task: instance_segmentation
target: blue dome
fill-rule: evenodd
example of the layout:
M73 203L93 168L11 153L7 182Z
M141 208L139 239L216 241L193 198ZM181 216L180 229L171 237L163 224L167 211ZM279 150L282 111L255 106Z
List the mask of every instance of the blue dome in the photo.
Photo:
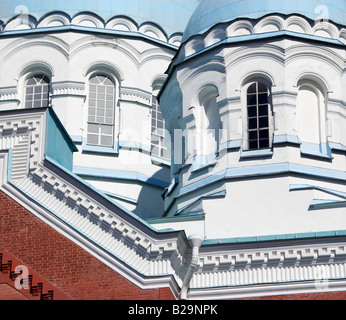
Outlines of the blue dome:
M324 19L328 19L338 24L346 26L346 0L202 0L192 16L187 26L183 39L185 41L194 35L201 34L220 22L227 22L239 18L249 18L256 19L271 13L285 14L299 14L304 16L313 20Z
M179 32L183 32L187 23L198 3L198 0L104 0L0 0L0 19L5 23L20 12L23 8L27 8L28 14L33 16L38 20L50 13L59 11L67 14L72 17L81 12L91 12L97 14L106 22L113 17L120 15L130 17L139 25L145 22L152 22L160 26L169 36L174 33Z

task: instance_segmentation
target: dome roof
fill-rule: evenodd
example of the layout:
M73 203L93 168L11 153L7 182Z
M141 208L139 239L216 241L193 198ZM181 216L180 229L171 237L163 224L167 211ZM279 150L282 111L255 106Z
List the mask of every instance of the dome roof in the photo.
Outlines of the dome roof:
M186 28L183 39L185 41L194 35L201 34L220 22L227 22L239 18L249 18L256 19L271 13L286 14L299 14L304 16L313 20L328 19L338 24L346 25L346 0L216 0L201 0L199 5L192 16Z
M198 3L198 0L104 0L12 0L0 0L0 20L6 23L13 17L23 12L33 16L38 20L47 15L54 12L63 12L72 17L81 12L91 12L99 16L106 22L114 16L126 16L132 19L139 25L145 22L152 22L158 25L169 35L178 32L183 32L187 23Z

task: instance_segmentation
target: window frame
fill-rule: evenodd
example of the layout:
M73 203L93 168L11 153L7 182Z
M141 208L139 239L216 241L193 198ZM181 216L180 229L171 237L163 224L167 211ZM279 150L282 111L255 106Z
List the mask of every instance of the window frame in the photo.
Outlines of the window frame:
M253 78L249 80L242 86L241 95L241 99L243 107L242 110L243 135L242 152L242 156L246 157L248 155L250 156L257 155L261 156L266 155L272 155L273 142L274 124L273 108L272 97L272 82L264 78L259 77L257 78ZM258 104L258 99L255 105L248 104L248 91L252 85L257 84L257 88L258 90L258 84L261 84L267 88L267 97L268 95L267 103L262 104ZM261 128L259 125L259 116L259 112L258 106L262 106L267 104L268 112L267 116L262 116L267 118L268 120L267 126ZM256 128L250 129L249 124L249 113L248 106L256 107ZM262 147L260 147L259 142L260 138L258 132L262 130L268 130L269 134L268 133L269 137L265 138L269 143ZM257 148L251 148L250 143L250 130L257 131ZM258 95L257 90L256 91L256 95Z
M102 72L94 72L88 77L87 88L87 95L86 104L87 108L86 117L86 134L85 143L86 149L95 150L95 151L99 150L100 151L108 149L114 149L116 142L116 123L117 115L116 104L118 99L117 92L118 84L114 77L106 73ZM98 108L97 104L98 98L98 89L101 84L99 83L95 83L96 88L96 92L91 92L91 80L98 77L103 77L110 80L112 84L113 91L111 104L112 106L112 115L107 117L107 101L107 92L107 85L102 84L102 86L105 86L105 92L100 92L102 97L102 94L104 94L104 99L100 99L103 103L103 107L104 113L98 115ZM111 142L108 144L102 142L102 137L111 137ZM97 137L97 143L89 142L89 135ZM97 132L89 132L89 126L98 126ZM108 127L112 129L110 134L102 133L102 129L108 128ZM92 108L96 109L94 115L90 115L90 109ZM91 107L90 103L91 99L95 101L95 105ZM111 118L111 122L107 124L106 118ZM91 93L95 93L95 99L91 98ZM103 117L105 121L99 121L98 117ZM90 120L90 116L94 116L96 118L94 120ZM108 88L111 87L109 84ZM106 81L105 79L102 81Z
M250 151L268 149L270 146L270 135L269 112L270 111L269 98L270 93L268 87L261 82L257 81L248 86L246 93L247 121L247 136L248 150Z
M33 74L33 73L28 75L25 79L24 84L24 102L23 104L25 109L39 108L50 107L51 105L51 88L52 88L50 76L42 72L38 72ZM41 78L40 83L45 77L48 81L47 80L44 84L40 84L39 82L36 82L36 84L32 84L28 85L28 82L32 79L39 78L40 77ZM32 93L28 93L28 88L33 88ZM36 95L40 95L40 99L35 99ZM38 89L39 87L40 89L39 93L37 93L35 89ZM44 92L45 94L46 92L47 96L45 99L43 96ZM39 105L35 105L36 101L40 101ZM28 98L29 94L33 98L28 100ZM29 101L31 102L31 106L27 106ZM47 88L47 92L44 91L45 86Z
M163 118L159 103L155 94L152 95L151 114L151 146L150 148L151 156L168 161L170 160L170 151L167 146L167 139L169 139L166 128L165 119ZM158 148L158 153L153 152L154 148ZM158 127L157 123L162 123L162 128ZM156 138L158 143L154 143L154 137ZM162 134L159 133L159 130L162 130ZM164 156L165 149L167 156Z

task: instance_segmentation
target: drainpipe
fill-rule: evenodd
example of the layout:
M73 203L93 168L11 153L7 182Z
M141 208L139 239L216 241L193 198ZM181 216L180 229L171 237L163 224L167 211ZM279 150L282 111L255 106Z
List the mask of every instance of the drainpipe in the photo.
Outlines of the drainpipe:
M191 235L188 239L190 244L192 247L192 257L188 270L184 279L183 284L180 295L180 300L187 300L187 294L190 283L195 270L197 266L199 254L199 250L204 240L204 236L200 235Z

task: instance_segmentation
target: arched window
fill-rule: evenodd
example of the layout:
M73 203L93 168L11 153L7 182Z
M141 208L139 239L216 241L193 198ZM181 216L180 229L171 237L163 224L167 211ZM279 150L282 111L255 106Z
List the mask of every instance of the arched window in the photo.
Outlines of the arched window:
M41 75L36 75L28 78L25 84L25 108L32 108L45 107L49 106L49 102L50 98L49 96L50 90L50 81L48 77L44 75L40 74Z
M166 139L165 120L163 119L159 104L157 98L153 94L152 99L152 114L151 137L151 155L166 159L170 159L170 153L166 145Z
M270 110L269 97L269 90L265 84L259 82L255 82L248 87L247 92L247 116L248 150L256 150L268 148L270 147L270 123L269 114Z
M95 75L90 78L89 83L88 115L87 136L87 144L91 145L113 147L114 143L114 133L115 111L115 84L110 78L104 75Z

